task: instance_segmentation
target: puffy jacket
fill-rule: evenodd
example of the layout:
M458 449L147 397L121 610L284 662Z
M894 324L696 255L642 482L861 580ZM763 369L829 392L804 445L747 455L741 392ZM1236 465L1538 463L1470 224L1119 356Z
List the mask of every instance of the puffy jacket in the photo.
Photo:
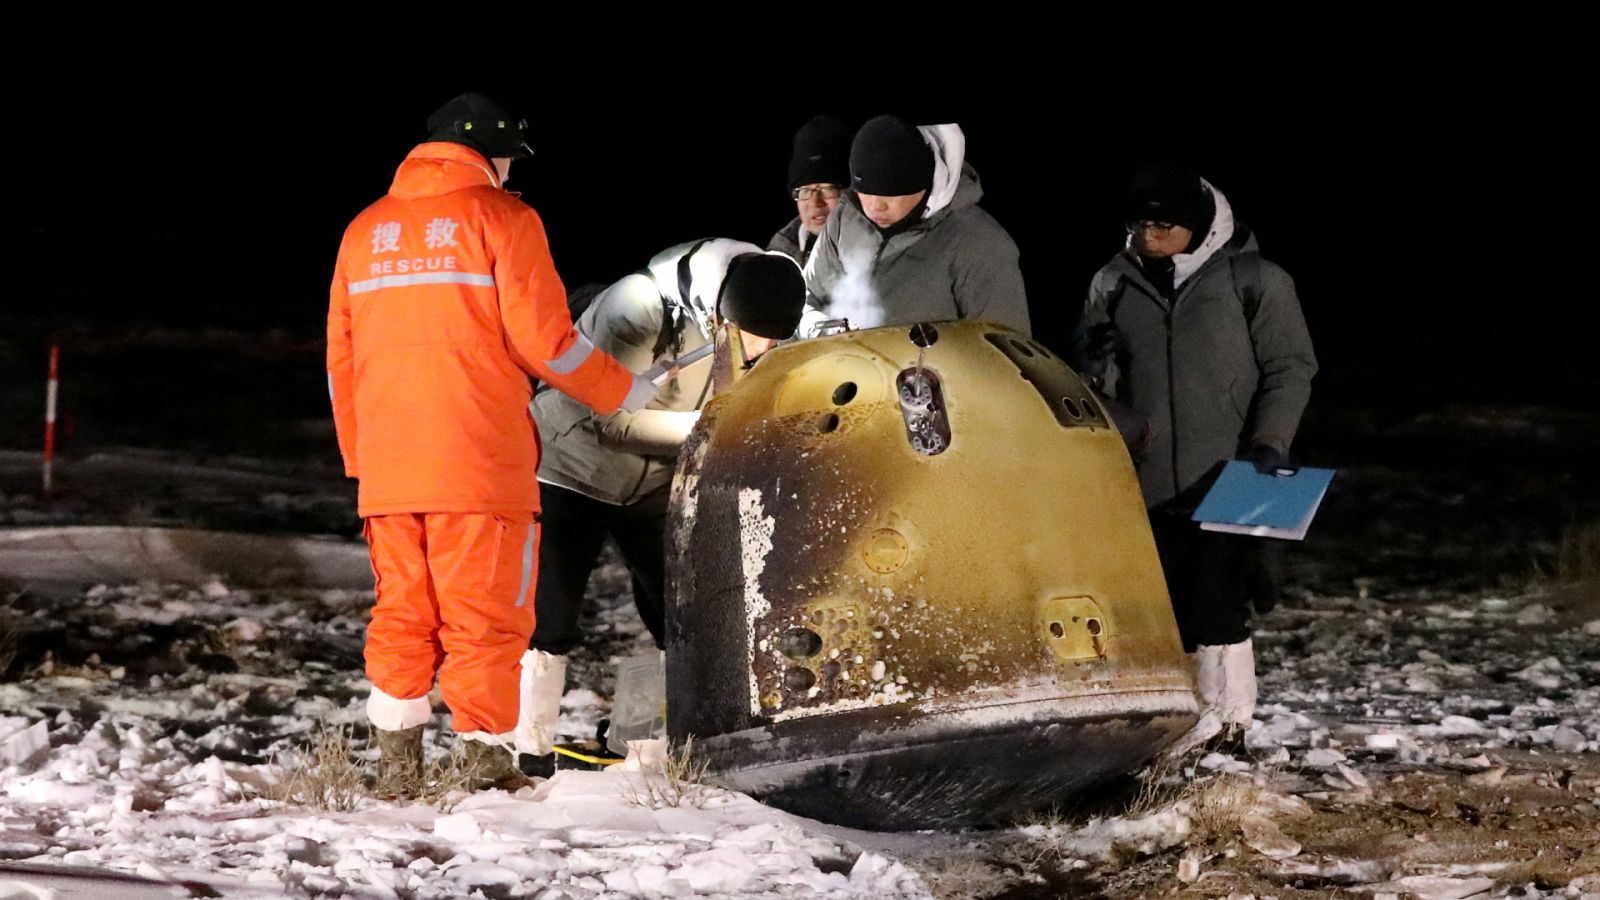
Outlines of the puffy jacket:
M532 394L530 375L554 385L603 412L646 403L654 390L574 331L538 214L502 188L493 166L477 152L456 143L426 143L414 148L399 168L388 194L359 214L345 231L330 292L327 366L338 439L347 474L360 480L358 508L362 517L407 512L526 512L538 509L536 473L539 452L528 404Z
M1236 221L1224 195L1208 184L1217 210L1206 237L1194 252L1174 256L1175 286L1170 297L1157 287L1131 248L1117 255L1093 277L1078 333L1105 322L1113 322L1125 343L1108 388L1116 399L1133 407L1150 419L1150 440L1137 468L1148 507L1158 506L1189 490L1218 463L1259 442L1288 452L1308 400L1317 363L1292 279L1280 266L1258 257L1259 299L1252 316L1244 297L1236 257L1260 252L1254 235Z
M811 251L815 245L816 237L805 230L798 215L770 238L766 250L780 252L794 260L799 266L804 267Z
M532 403L545 453L539 471L539 481L567 488L610 504L627 505L670 484L678 452L711 394L712 357L708 355L683 367L677 377L667 382L646 409L598 415L559 392L541 388ZM581 316L577 327L599 347L638 373L705 347L712 339L712 315L730 259L740 254L762 252L758 246L725 238L676 245L656 255L644 271L628 275L599 294Z
M976 171L964 162L964 136L957 125L921 126L920 130L936 155L934 180L921 219L887 237L862 211L854 192L848 192L832 213L810 251L805 270L811 308L799 329L803 335L820 319L847 318L856 329L939 320L978 319L1005 325L1027 334L1032 332L1017 246L1002 226L978 205L983 193Z

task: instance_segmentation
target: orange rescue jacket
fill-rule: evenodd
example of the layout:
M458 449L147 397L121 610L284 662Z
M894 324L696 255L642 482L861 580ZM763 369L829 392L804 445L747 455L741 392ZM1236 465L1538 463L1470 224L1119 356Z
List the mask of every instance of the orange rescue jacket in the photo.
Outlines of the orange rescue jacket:
M361 516L424 512L527 512L537 510L538 437L528 407L532 391L529 375L550 383L604 415L620 407L635 385L632 374L574 330L541 220L534 210L500 187L494 168L483 156L463 145L442 142L417 145L400 166L389 193L361 213L344 232L330 294L327 367L338 440L347 475L360 479L358 509Z

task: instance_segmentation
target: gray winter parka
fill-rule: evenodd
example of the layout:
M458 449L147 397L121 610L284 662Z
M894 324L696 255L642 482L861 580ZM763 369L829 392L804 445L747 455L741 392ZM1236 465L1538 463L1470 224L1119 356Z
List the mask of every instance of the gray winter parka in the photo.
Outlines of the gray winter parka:
M1131 248L1117 255L1094 276L1079 327L1080 335L1095 325L1113 321L1125 342L1107 381L1107 393L1149 418L1152 434L1137 468L1147 506L1158 507L1191 487L1220 461L1230 459L1253 444L1262 442L1287 454L1307 403L1317 363L1292 279L1280 266L1260 258L1256 237L1234 221L1225 197L1208 184L1217 208L1207 237L1193 253L1175 255L1175 296L1169 301L1155 286ZM1253 265L1259 274L1259 306L1251 318L1238 281ZM1234 262L1245 254L1256 254L1258 259Z
M978 205L983 193L976 171L964 162L964 137L957 125L921 126L921 130L935 154L935 174L922 219L888 237L863 213L853 193L847 193L833 212L812 248L805 269L810 309L799 330L804 337L818 320L846 318L855 329L929 321L975 319L996 322L1030 335L1031 326L1016 244L1001 225Z
M711 355L683 367L644 410L597 415L561 392L540 387L531 404L542 445L538 481L574 490L592 498L617 505L627 505L671 483L677 453L710 396ZM725 238L675 245L654 257L644 272L630 274L599 293L575 323L581 333L636 374L695 350L712 340L712 313L730 260L739 254L763 252L757 245Z

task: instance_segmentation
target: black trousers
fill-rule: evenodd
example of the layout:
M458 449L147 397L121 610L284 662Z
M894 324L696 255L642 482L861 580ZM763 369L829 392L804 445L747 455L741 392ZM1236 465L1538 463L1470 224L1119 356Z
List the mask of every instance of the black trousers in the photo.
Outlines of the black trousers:
M586 585L608 536L615 541L632 576L632 590L636 607L658 648L663 646L665 567L664 533L670 489L666 486L629 505L619 506L595 500L577 492L543 483L540 487L542 511L539 518L542 528L536 589L536 628L529 646L551 654L566 655L581 642L579 624Z
M1239 643L1249 638L1252 608L1266 611L1276 605L1278 590L1278 549L1274 539L1205 531L1185 514L1151 510L1151 524L1185 651L1193 653L1198 645L1218 646Z

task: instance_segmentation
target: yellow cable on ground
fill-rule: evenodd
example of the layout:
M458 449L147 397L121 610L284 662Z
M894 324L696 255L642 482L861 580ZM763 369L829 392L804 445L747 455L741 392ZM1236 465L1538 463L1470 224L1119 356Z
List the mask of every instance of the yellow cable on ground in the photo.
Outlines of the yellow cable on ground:
M557 753L584 762L592 764L606 766L620 764L626 760L615 758L603 758L582 753L560 745L554 745L553 750Z

